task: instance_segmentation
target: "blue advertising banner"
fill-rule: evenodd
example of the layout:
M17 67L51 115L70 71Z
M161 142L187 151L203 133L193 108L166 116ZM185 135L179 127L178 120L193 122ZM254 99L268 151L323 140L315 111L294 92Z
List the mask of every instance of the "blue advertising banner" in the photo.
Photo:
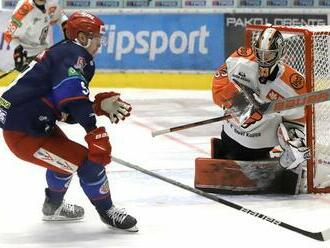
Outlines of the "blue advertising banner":
M96 56L97 69L128 70L213 70L220 64L224 62L224 18L223 14L133 14L127 15L98 15L104 22L107 30L105 41L106 45L102 45L100 54ZM58 29L54 29L55 40L58 40L61 35Z

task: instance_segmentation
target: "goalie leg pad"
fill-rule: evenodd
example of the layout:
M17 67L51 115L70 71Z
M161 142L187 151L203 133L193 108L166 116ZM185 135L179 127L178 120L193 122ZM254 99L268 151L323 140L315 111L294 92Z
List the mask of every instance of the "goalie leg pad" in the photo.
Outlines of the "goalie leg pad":
M248 161L240 161L220 159L198 158L195 161L195 180L194 184L195 188L208 192L226 194L253 194L278 193L281 189L281 174L283 169L278 165L278 160Z
M300 166L305 166L307 161L310 157L310 150L306 145L304 132L302 131L303 127L298 125L293 126L295 123L285 122L280 124L277 133L279 143L283 150L283 152L280 158L280 165L284 168L289 170L297 168Z

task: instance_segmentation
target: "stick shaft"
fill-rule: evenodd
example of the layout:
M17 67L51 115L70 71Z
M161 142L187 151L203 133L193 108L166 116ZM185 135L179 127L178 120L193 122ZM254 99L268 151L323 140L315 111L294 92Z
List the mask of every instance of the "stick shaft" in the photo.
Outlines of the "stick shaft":
M112 161L117 162L117 163L156 178L168 183L186 190L206 198L217 202L240 211L247 214L258 218L265 221L276 225L281 227L298 233L316 240L324 241L328 239L329 228L323 232L310 232L280 221L268 216L246 208L237 204L216 196L191 187L169 178L163 176L149 170L147 170L137 165L132 164L112 156Z
M229 115L224 115L226 116L217 117L205 120L187 124L182 125L174 127L167 129L160 130L154 131L152 133L152 137L153 137L164 134L177 131L186 129L199 126L208 124L225 120L229 119L232 117Z
M329 101L330 99L330 89L324 89L326 90L317 91L304 94L279 100L272 101L268 103L265 103L260 106L260 111L264 114L268 114L276 112L279 112L296 108L310 105L322 102ZM186 124L174 127L167 129L155 131L152 132L152 136L154 137L159 135L177 131L199 126L209 124L215 122L226 120L231 118L230 114L225 116L209 119L202 121Z
M288 110L300 107L312 105L318 103L324 102L330 100L330 88L328 89L322 90L308 93L292 97L282 99L263 104L261 107L263 113L266 114Z

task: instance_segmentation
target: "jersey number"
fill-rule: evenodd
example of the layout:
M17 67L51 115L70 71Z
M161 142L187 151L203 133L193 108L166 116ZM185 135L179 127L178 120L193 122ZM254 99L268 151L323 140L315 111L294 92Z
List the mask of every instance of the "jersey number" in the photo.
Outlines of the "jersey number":
M82 92L84 95L88 95L89 93L89 89L88 89L83 81L81 81L81 87L83 88Z

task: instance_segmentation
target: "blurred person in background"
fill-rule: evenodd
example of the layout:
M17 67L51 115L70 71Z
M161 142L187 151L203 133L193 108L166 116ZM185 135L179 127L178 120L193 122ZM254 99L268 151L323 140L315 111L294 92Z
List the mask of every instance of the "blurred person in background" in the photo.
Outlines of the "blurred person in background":
M59 4L59 1L55 0L20 0L15 9L8 24L7 30L4 34L5 40L8 44L14 48L14 52L13 56L16 70L22 72L35 57L35 56L49 47L47 40L48 32L51 25L58 24L62 26L63 34L65 33L67 18Z

